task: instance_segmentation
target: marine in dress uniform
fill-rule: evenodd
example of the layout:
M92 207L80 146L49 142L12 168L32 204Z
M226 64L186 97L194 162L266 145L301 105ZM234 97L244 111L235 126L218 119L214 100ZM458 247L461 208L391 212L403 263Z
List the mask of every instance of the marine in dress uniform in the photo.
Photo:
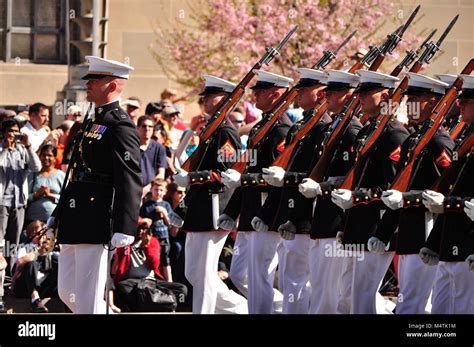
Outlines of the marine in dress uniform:
M104 297L107 274L107 248L104 246L110 242L114 247L123 247L133 242L137 223L142 189L141 184L139 137L135 126L125 111L120 108L118 100L132 67L121 63L92 56L87 56L89 67L88 73L83 78L87 81L87 100L95 103L95 111L93 117L86 121L84 131L79 138L77 157L72 158L72 177L53 216L57 217L58 231L58 241L62 245L59 260L58 289L60 298L75 313L106 313L106 305Z
M361 181L355 191L340 189L332 191L332 201L341 208L346 210L341 229L343 233L342 240L344 250L351 251L347 253L343 260L340 282L341 295L337 309L338 313L356 313L375 314L377 293L378 288L393 257L394 251L382 255L366 252L367 242L377 227L381 217L381 209L383 205L379 199L382 192L392 182L400 156L401 145L409 134L402 124L393 118L378 139L366 164L366 169ZM357 71L362 79L360 100L362 111L370 118L369 123L362 128L358 134L355 144L364 143L367 135L373 131L377 118L381 112L395 83L399 79L389 75L361 70Z
M277 229L283 237L283 246L284 266L282 270L284 299L283 312L291 314L307 314L309 310L309 299L311 291L309 280L309 233L313 206L312 201L303 198L298 191L298 185L308 174L319 158L320 154L319 149L324 139L325 134L331 119L327 111L322 118L296 147L290 162L280 182L270 175L269 180L282 186L282 192L277 211L279 216ZM317 101L315 86L322 84L328 84L323 90L328 92L335 91L340 92L344 98L348 91L357 85L359 79L355 75L340 71L332 70L325 72L309 69L299 69L302 77L299 87L299 103L305 110L306 114L312 114Z
M239 154L241 147L241 142L237 130L225 120L216 130L200 163L197 171L188 173L183 171L173 176L177 184L183 187L190 187L185 199L186 211L183 228L186 233L185 254L185 276L193 287L193 313L197 314L232 313L247 313L247 301L243 297L232 291L220 279L217 274L218 260L229 232L218 228L217 223L219 215L226 205L231 193L219 180L220 174L232 166ZM205 83L205 88L200 95L204 97L204 111L208 114L214 114L225 99L235 88L235 84L211 75L204 75Z
M464 211L470 212L472 207L471 201L474 196L474 186L471 181L474 176L474 153L472 149L466 155L453 162L459 169L459 175L451 184L449 192L446 196L432 191L424 191L423 196L423 204L431 211L439 214L434 227L425 246L420 251L420 255L425 263L436 264L439 259L432 296L432 314L474 314L474 303L472 293L474 282L474 222L471 214L467 215ZM474 76L466 75L460 75L464 79L462 92L458 98L463 119L469 126L460 137L461 141L474 135Z
M396 252L398 256L398 273L399 293L396 309L396 314L423 314L433 285L436 268L425 265L418 256L419 251L424 245L426 236L433 226L433 215L425 209L422 203L422 191L431 187L444 170L451 164L453 152L454 143L449 134L444 128L440 127L427 146L425 152L416 161L412 176L410 185L405 193L390 189L382 194L382 200L390 209L386 211L375 234L369 241L369 250L382 253L398 227L396 243ZM426 128L430 126L432 110L443 95L448 84L417 73L408 73L409 83L405 93L408 98L408 103L418 102L420 106L419 113L410 108L408 114L409 121L414 126L415 130L402 145L398 170L402 169L407 160L410 149L415 146L418 138Z
M243 175L232 169L228 170L222 174L223 182L231 187L238 187L220 218L223 229L235 229L235 222L238 218L238 232L235 244L230 273L230 278L237 287L248 299L249 313L254 314L273 313L281 313L283 296L277 289L273 288L274 277L278 261L275 251L280 241L279 236L271 231L256 233L252 227L251 222L263 204L271 187L262 179L262 168L268 168L283 150L285 138L290 126L278 119L266 136L259 144L257 148L252 149L252 159ZM288 90L290 83L294 81L290 78L261 70L256 70L256 84L251 88L255 95L256 107L263 111L263 119L253 127L250 133L250 139L269 121L272 116L271 112L281 97Z
M304 179L299 185L301 196L311 201L316 198L310 231L309 252L309 276L311 285L310 314L335 314L340 294L338 287L343 257L337 256L337 251L340 247L336 240L336 235L339 230L343 215L343 211L331 201L330 194L338 185L340 181L352 167L354 160L353 151L356 137L362 126L357 118L353 117L342 137L341 141L333 159L327 169L325 180L319 183L309 178ZM328 111L333 113L333 119L341 112L345 104L344 99L339 97L336 93L329 91L326 95L329 104Z

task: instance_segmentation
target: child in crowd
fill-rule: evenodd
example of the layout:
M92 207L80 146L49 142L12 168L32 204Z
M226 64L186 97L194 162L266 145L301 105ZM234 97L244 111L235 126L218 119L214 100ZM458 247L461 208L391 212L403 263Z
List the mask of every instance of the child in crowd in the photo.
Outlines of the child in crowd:
M170 204L162 199L167 192L167 183L165 180L157 179L151 182L151 199L145 202L140 209L140 217L152 219L152 223L150 228L153 232L153 235L159 240L160 244L161 259L160 262L161 271L167 281L172 282L171 268L169 254L170 250L169 229L172 226L181 227L183 224L183 220L173 210Z

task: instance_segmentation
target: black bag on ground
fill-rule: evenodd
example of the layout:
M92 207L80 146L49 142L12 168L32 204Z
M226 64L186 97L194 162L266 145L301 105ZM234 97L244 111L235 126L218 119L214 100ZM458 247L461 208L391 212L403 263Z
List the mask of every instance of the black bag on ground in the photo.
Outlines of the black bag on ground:
M176 310L177 306L177 300L175 294L170 289L160 285L156 280L150 279L140 279L133 290L131 294L135 302L131 311L148 312L172 312Z

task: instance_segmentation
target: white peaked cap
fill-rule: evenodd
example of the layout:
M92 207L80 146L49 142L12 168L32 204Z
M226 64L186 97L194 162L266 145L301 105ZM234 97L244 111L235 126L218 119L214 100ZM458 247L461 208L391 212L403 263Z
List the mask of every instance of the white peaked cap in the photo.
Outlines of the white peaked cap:
M459 75L463 80L462 92L458 98L461 99L473 99L474 97L474 75L468 75L463 74Z
M360 77L359 87L358 88L359 90L381 88L387 88L391 89L395 87L396 82L400 79L391 75L365 69L361 69L356 71L356 72Z
M448 83L443 82L437 79L432 78L425 75L419 74L420 73L406 72L409 79L408 84L407 93L420 91L429 92L440 94L444 94L446 88L449 87Z
M327 74L323 71L309 68L298 68L296 69L300 75L300 79L296 87L302 87L315 85L320 84L327 84L328 78Z
M360 78L356 75L345 71L340 70L336 70L328 69L330 70L325 70L327 74L328 78L328 89L349 88L353 88L357 87Z
M289 86L294 80L291 78L280 75L266 71L262 70L252 70L257 75L256 84L250 89L260 89L272 87L284 88L288 88Z
M454 82L458 77L457 75L451 74L434 74L435 78L436 77L443 82L447 83L450 86L452 86Z
M134 70L133 67L126 64L121 63L117 61L104 59L96 56L85 56L86 59L89 65L89 68L86 75L81 78L85 80L92 79L99 79L105 77L115 77L119 78L128 79L129 77L129 72Z
M230 93L235 89L236 85L236 84L233 83L218 77L206 74L201 76L205 81L205 87L203 91L198 95L203 95L221 92L225 92Z

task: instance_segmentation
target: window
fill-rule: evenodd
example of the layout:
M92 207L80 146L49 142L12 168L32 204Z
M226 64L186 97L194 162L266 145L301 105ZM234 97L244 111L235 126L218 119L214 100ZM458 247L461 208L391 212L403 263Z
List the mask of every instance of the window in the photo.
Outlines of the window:
M19 58L37 63L65 63L66 59L65 52L65 31L66 9L66 0L0 0L0 59L7 61L14 61Z

